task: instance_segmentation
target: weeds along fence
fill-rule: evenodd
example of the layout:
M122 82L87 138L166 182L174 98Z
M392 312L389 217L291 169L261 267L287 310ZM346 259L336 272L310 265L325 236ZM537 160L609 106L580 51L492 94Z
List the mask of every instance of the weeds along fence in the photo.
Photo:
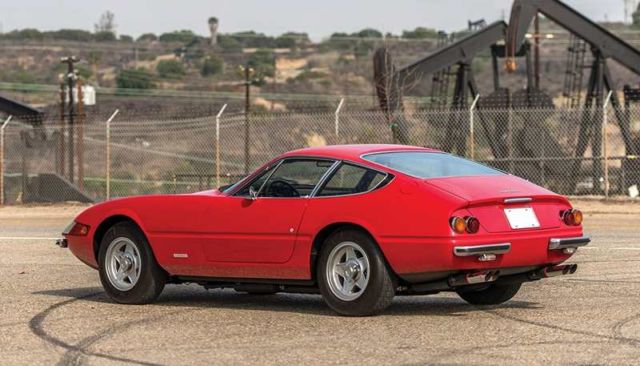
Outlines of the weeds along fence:
M112 198L134 195L195 192L233 183L282 152L303 147L334 144L399 143L432 147L470 158L524 178L562 194L571 195L634 195L640 181L640 166L637 155L640 112L632 110L615 111L611 106L589 109L541 109L409 111L391 118L380 111L351 111L341 105L333 113L269 113L248 115L221 110L210 116L185 119L135 119L113 116L110 121L100 119L73 126L48 121L36 129L26 119L15 116L7 123L0 122L3 127L0 142L0 195L4 204L74 200L100 201ZM72 145L75 158L71 165L68 158Z

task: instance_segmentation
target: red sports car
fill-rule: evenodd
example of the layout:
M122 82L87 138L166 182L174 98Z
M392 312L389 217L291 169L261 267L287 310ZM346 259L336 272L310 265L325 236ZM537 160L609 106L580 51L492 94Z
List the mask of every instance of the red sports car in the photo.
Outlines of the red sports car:
M391 145L345 145L302 149L285 153L234 185L222 189L190 194L143 196L113 200L87 208L64 231L58 245L68 248L83 262L99 271L101 281L108 295L117 302L138 304L151 302L158 297L167 283L195 282L209 288L229 287L248 293L320 292L328 305L342 315L367 315L377 313L389 306L395 295L432 294L442 291L454 291L471 304L499 304L512 298L524 282L576 272L576 264L563 264L579 247L590 243L581 230L582 213L572 207L566 198L519 178L471 161L427 148Z

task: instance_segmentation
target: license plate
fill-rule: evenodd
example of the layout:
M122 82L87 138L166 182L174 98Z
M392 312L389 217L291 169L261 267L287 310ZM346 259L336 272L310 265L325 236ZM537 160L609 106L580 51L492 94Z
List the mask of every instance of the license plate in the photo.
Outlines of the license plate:
M510 225L511 229L517 229L534 228L541 227L534 211L531 207L523 207L521 208L510 208L504 210Z

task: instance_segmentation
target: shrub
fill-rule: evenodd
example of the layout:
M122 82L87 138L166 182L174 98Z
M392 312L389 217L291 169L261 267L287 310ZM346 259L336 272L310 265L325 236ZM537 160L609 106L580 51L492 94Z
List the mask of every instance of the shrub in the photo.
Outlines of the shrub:
M208 56L204 58L201 69L201 75L205 77L214 75L222 73L224 68L224 64L223 59L215 55L211 55L213 56Z
M123 70L119 72L116 78L116 84L118 88L129 89L150 89L154 87L152 80L152 75L148 71L144 69L139 68L137 69L131 69Z
M186 73L183 64L176 60L162 60L156 65L156 70L160 77L165 78L179 78L183 77Z

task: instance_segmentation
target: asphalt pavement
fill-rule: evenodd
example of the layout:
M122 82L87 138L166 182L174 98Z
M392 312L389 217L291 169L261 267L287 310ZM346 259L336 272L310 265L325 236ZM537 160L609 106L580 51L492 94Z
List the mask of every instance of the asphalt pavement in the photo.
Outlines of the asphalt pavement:
M577 274L525 284L513 300L500 306L482 307L468 305L454 294L396 298L390 308L381 315L367 318L349 318L338 316L329 309L318 295L247 295L228 290L207 290L195 285L168 285L156 304L142 306L118 305L108 299L101 288L97 272L79 262L69 251L55 247L52 240L80 208L75 206L59 209L24 208L15 212L0 208L0 364L72 364L138 364L142 365L211 364L378 364L579 365L640 365L640 233L637 222L638 214L623 211L586 213L585 228L594 240L590 246L579 250L570 262L579 264Z

